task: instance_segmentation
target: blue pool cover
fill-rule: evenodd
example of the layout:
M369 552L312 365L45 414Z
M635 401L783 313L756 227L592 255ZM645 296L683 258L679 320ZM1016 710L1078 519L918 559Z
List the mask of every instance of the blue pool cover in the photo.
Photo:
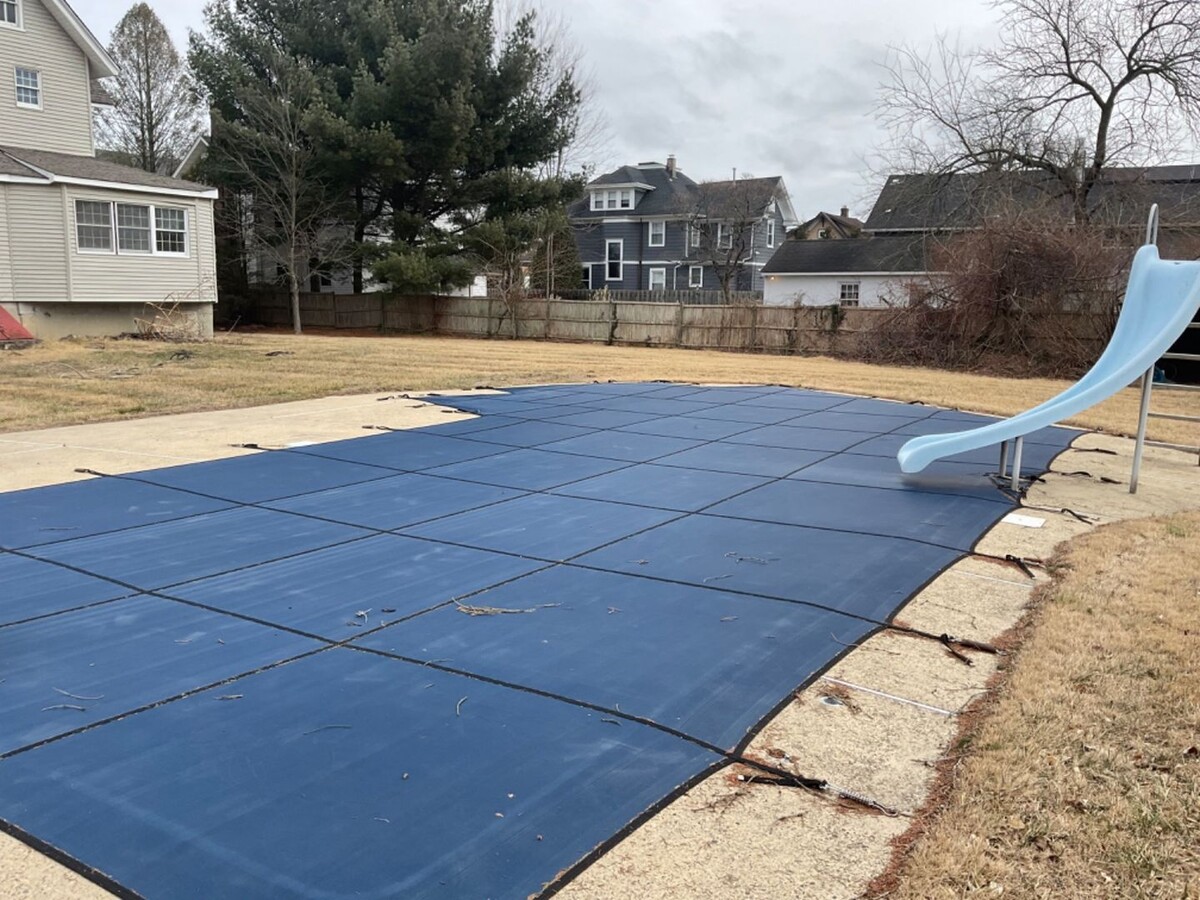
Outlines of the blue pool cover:
M917 477L900 475L894 452L911 436L975 425L986 418L929 407L772 386L714 388L660 383L600 383L512 389L504 394L438 398L480 419L0 495L0 826L121 895L150 897L523 898L554 886L631 825L742 750L766 717L852 645L881 628L924 583L965 554L1015 502L990 479L998 454L979 451L938 462ZM1052 427L1025 438L1027 470L1044 470L1079 432Z

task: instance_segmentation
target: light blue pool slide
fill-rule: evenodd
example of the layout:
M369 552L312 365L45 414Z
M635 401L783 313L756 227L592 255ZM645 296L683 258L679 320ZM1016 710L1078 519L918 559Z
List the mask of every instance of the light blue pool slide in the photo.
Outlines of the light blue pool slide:
M918 473L937 459L993 445L1005 445L1000 467L1006 468L1008 441L1016 441L1013 463L1015 483L1019 475L1021 437L1084 411L1135 382L1154 365L1188 327L1200 306L1200 261L1162 260L1154 243L1147 243L1136 252L1118 321L1109 344L1092 368L1074 385L1053 398L1014 417L969 430L916 437L905 443L898 453L899 466L904 473ZM1156 231L1156 216L1152 213L1152 234Z

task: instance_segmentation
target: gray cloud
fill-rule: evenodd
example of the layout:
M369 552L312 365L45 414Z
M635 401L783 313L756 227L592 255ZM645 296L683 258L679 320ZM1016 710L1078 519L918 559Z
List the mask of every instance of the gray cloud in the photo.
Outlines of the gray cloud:
M610 156L595 161L605 166L657 159L676 152L683 170L698 180L727 177L732 168L758 175L783 174L802 217L848 204L860 214L879 188L864 162L882 139L872 114L888 45L929 41L936 32L961 32L965 44L991 41L997 14L986 0L844 0L840 3L780 0L541 0L542 8L564 16L594 73L595 97L610 124ZM150 0L183 50L189 28L201 27L203 0ZM103 42L133 0L74 0L76 10Z

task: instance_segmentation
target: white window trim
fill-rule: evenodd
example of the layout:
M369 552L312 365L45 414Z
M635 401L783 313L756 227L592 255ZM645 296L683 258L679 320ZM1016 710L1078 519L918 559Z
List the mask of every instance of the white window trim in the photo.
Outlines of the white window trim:
M133 203L114 201L111 210L113 229L115 240L114 247L117 253L124 255L148 256L153 254L155 243L154 208L150 205L142 203ZM121 249L120 244L120 227L117 206L139 207L147 209L149 226L147 230L148 242L148 249L144 250L130 249Z
M17 21L14 24L0 19L0 27L16 30L24 31L23 10L23 4L22 0L15 0L16 14Z
M159 257L179 259L191 258L191 243L190 228L192 220L191 210L185 207L168 204L138 203L83 196L72 198L72 204L75 252L81 255L147 257ZM88 248L80 246L79 237L78 205L80 201L107 204L109 208L110 249ZM119 248L119 230L116 205L135 206L143 206L148 207L150 227L150 250L124 250ZM184 213L183 233L184 248L183 252L173 251L160 251L157 246L157 224L156 209L176 209Z
M697 249L701 247L702 243L702 233L700 227L694 224L689 224L689 230L688 241L691 248Z
M665 247L666 229L666 220L659 220L657 221L650 221L647 223L648 233L648 247ZM655 241L655 225L660 227L659 235L659 240Z
M152 255L179 258L189 258L191 249L190 238L190 211L185 207L151 204L151 239ZM157 246L157 212L160 208L165 209L177 210L183 213L183 251L160 251ZM175 229L163 229L174 233Z
M716 241L715 243L716 249L732 249L732 231L726 229L725 224L719 222L717 225Z
M702 289L703 285L703 267L698 265L689 266L688 285L690 289ZM693 273L698 273L698 279L693 280Z
M592 264L586 264L581 266L586 274L585 283L588 290L592 288Z
M605 281L619 281L623 280L623 269L624 265L623 250L623 239L606 239L605 244ZM609 247L614 244L618 246L619 252L616 260L611 260L609 254ZM618 275L615 277L611 276L609 268L612 262L616 262L618 266Z
M97 200L93 198L75 198L72 205L73 213L74 237L76 253L83 255L112 256L117 255L116 243L117 239L115 223L115 212L111 201ZM108 249L100 248L88 248L81 246L79 239L79 202L89 202L106 203L109 208L109 221L110 245ZM100 226L88 226L92 227L102 227Z
M648 283L649 290L666 290L666 269L662 267L649 268ZM661 288L654 288L655 273L660 273L662 280Z
M627 210L632 210L636 204L635 192L631 187L622 189L616 189L592 190L590 197L590 211Z
M841 281L839 284L839 301L848 300L859 300L861 296L861 281ZM852 289L853 296L850 296L850 289Z
M21 109L38 110L43 110L44 87L41 70L19 65L14 65L14 98L19 97L17 91L23 87L28 90L28 86L19 84L19 72L28 72L34 74L36 78L37 103L33 104L16 99L16 106Z
M767 222L766 239L766 248L775 248L776 224L775 219L769 219Z

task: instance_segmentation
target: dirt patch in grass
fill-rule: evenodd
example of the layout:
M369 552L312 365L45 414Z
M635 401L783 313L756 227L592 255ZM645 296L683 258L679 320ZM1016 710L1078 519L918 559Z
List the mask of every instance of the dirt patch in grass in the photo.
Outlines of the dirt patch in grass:
M874 884L870 896L892 900L994 896L1030 898L1200 898L1200 616L1200 513L1108 525L1074 541L1055 559L1055 581L1044 590L1022 633L1027 637L984 716L966 716L933 811L896 845L908 851L902 862Z
M0 377L7 388L0 396L0 432L182 412L252 406L338 394L449 389L567 381L660 379L685 381L781 383L1007 414L1018 412L1064 389L1069 382L1046 379L1013 379L908 367L890 367L819 357L787 357L707 351L415 336L363 336L231 334L204 344L186 345L124 340L60 341L0 354ZM1136 424L1137 394L1129 389L1074 420L1083 427L1127 434ZM1198 430L1190 423L1154 419L1150 433L1161 440L1194 444ZM1179 393L1158 396L1155 410L1200 414L1200 398Z

